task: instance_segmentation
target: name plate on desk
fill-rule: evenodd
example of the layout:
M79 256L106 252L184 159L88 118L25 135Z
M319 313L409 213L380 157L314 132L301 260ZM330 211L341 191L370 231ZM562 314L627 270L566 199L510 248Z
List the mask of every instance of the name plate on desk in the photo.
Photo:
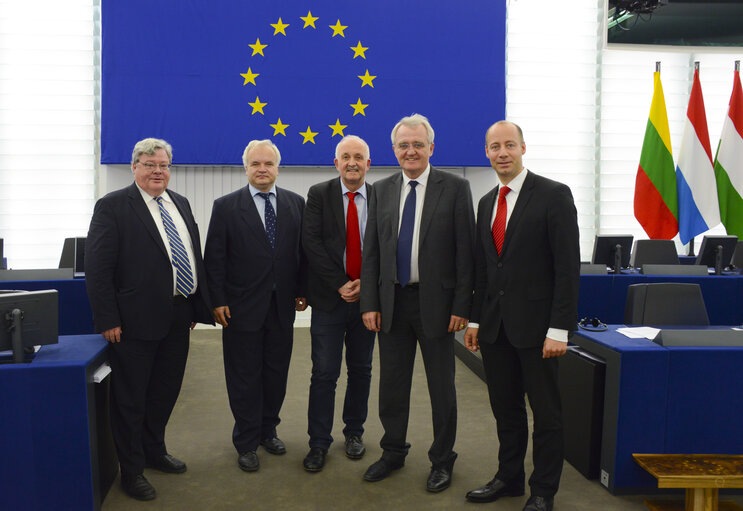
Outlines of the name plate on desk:
M692 347L743 347L743 331L728 329L724 330L696 329L682 330L664 329L655 337L654 342L667 347L679 346Z
M706 276L709 274L706 266L702 265L660 264L642 264L642 274L647 275L679 275L702 276Z

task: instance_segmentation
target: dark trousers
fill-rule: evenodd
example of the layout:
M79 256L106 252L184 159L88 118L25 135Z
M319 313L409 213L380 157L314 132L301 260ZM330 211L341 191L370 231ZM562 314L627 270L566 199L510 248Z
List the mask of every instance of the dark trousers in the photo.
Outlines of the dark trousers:
M166 426L180 391L189 349L189 331L192 315L190 303L183 301L175 306L170 329L166 337L158 340L129 339L123 326L121 342L109 344L109 362L112 368L111 381L111 406L110 410L112 433L121 468L122 474L135 475L143 473L146 460L167 453L164 439Z
M222 337L226 384L230 406L235 420L233 431L233 442L239 454L256 450L261 440L276 437L276 427L280 421L279 414L286 392L287 379L293 343L293 325L282 325L279 320L275 297L272 297L268 314L261 328L251 332L234 330L230 327L223 328Z
M380 444L384 452L382 458L394 464L402 464L411 445L406 441L410 404L410 394L417 344L420 345L431 402L434 438L428 454L434 468L451 468L457 456L453 449L456 436L457 417L454 356L454 334L447 334L431 339L424 334L421 320L418 288L409 286L404 288L396 287L394 314L390 331L379 335L380 373L379 410L381 422L385 432Z
M542 359L542 345L532 348L515 348L508 339L502 325L498 338L494 344L479 342L488 386L491 405L497 424L497 432L500 444L499 453L499 467L496 477L509 483L521 485L525 480L524 462L528 440L528 426L524 395L528 396L534 419L533 444L533 460L534 470L528 482L533 496L553 497L558 490L563 464L563 438L560 396L558 386L558 358Z
M366 329L362 321L358 303L349 303L342 301L333 310L326 312L313 308L310 332L312 341L312 372L309 395L308 418L309 447L328 448L333 441L331 433L333 425L336 387L340 374L344 343L346 351L347 384L343 408L344 436L362 436L364 431L363 426L367 417L371 377L372 359L375 333Z

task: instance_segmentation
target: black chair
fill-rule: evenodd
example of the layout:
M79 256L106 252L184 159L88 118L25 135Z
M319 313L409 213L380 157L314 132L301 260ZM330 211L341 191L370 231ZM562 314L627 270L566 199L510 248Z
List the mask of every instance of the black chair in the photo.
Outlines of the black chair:
M733 256L732 263L737 269L743 269L743 241L738 241L736 247L735 251Z
M636 240L633 246L630 265L636 268L641 268L643 264L657 264L676 265L680 264L675 244L672 240L650 239L645 240Z
M710 324L700 286L696 284L674 283L655 283L651 284L635 284L629 286L625 308L624 319L624 325L649 325L658 326L673 325L706 326Z

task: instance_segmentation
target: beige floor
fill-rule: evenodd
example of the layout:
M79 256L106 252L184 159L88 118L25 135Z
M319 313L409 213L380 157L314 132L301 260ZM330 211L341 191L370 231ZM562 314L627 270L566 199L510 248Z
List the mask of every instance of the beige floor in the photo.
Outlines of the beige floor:
M484 383L457 360L457 382L459 421L456 449L459 454L451 487L442 493L430 494L424 488L430 466L426 454L431 440L430 409L421 359L417 360L413 386L412 407L408 438L412 445L405 467L381 482L369 483L361 480L366 468L380 456L381 427L377 415L377 371L373 376L369 418L366 427L367 456L358 462L344 458L342 442L337 441L331 446L325 470L312 474L302 470L302 460L307 451L306 414L310 373L310 345L308 328L296 329L295 345L279 435L286 444L288 452L283 456L273 456L259 449L261 468L257 473L243 473L236 465L236 453L231 442L232 419L226 396L219 330L196 330L192 337L190 357L182 392L166 433L169 452L187 462L189 471L180 475L169 475L146 469L145 474L158 491L158 499L148 502L138 502L126 496L116 480L103 505L103 511L158 510L188 511L195 510L405 510L496 509L504 511L521 511L526 498L509 498L483 505L466 503L464 493L490 480L496 468L497 438ZM556 511L607 511L644 510L643 496L617 497L611 495L595 481L588 481L566 462L555 507ZM341 420L336 416L335 439L343 438ZM343 377L339 383L338 396L342 396L345 389ZM739 495L731 498L742 505L743 498Z

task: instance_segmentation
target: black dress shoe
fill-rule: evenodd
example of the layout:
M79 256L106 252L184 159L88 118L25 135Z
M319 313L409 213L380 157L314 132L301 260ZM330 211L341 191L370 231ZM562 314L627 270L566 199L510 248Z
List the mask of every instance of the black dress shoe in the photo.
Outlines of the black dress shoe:
M165 454L154 458L146 460L146 467L153 468L162 472L176 474L186 472L187 468L186 464L180 460L168 454Z
M432 468L426 486L427 491L436 493L444 490L450 486L452 476L450 470L445 468Z
M317 472L321 471L324 466L327 450L319 447L311 447L309 452L304 459L303 463L304 469L310 472Z
M394 464L382 459L380 459L369 467L363 477L364 480L371 482L379 481L387 477L393 471L401 468L404 464Z
M266 451L271 454L278 455L282 455L286 453L286 449L284 443L277 437L270 438L264 439L259 444L264 447Z
M512 497L525 495L523 486L510 485L498 479L493 479L484 486L470 491L466 495L466 499L471 502L484 503L494 501L502 497L512 496Z
M156 491L152 485L148 481L143 474L133 475L129 475L122 473L121 478L122 489L130 496L138 500L145 501L156 499Z
M549 497L531 496L522 511L552 511L554 499Z
M352 436L347 437L345 443L345 454L348 458L353 459L359 459L363 457L366 451L361 438L355 435L350 435Z
M238 460L238 464L240 468L244 471L249 472L257 471L259 467L259 461L257 455L255 451L249 451L239 455Z

